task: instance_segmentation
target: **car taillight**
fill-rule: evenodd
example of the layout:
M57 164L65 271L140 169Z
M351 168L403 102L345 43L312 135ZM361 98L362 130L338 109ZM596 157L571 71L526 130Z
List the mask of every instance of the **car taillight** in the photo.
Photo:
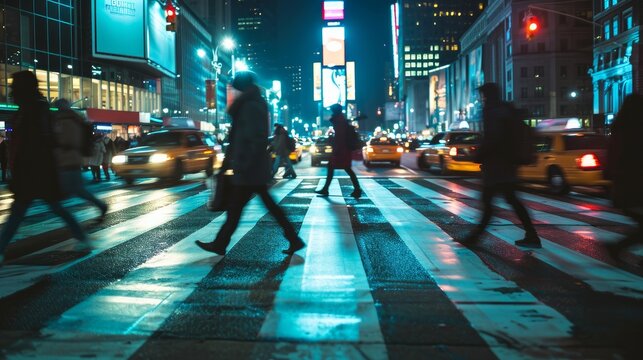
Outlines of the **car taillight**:
M595 169L600 167L600 163L598 159L595 154L586 154L576 159L577 166L582 169L586 170L591 169Z
M401 147L399 147L395 150L399 153L403 153L404 151L405 150Z
M452 156L457 156L458 154L458 149L455 147L451 147L449 151L449 155Z
M374 152L374 149L371 147L367 147L367 152L370 153Z

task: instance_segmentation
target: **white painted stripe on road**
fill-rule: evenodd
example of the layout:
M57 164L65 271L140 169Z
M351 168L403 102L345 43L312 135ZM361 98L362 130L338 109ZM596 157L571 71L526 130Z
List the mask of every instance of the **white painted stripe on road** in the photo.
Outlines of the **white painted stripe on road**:
M519 191L517 193L519 197L525 200L534 202L557 208L562 210L576 213L590 217L614 222L632 226L636 224L628 217L617 213L605 211L597 211L591 208L592 207L578 205L533 194L526 192ZM466 181L473 183L470 178Z
M213 237L224 222L226 217L222 213L206 226L196 231L132 271L122 279L113 283L67 311L59 318L40 331L42 337L38 339L20 341L9 350L9 359L42 358L56 353L56 358L64 357L77 359L85 354L98 354L98 358L130 358L166 320L192 293L196 289L198 284L221 258L199 248L194 244L194 240L206 240ZM259 197L254 197L245 208L241 220L228 249L233 248L243 236L248 233L267 212ZM292 191L302 180L278 184L272 188L271 193L277 203Z
M412 252L419 262L431 275L438 285L489 345L494 354L501 359L515 359L538 358L545 356L571 357L562 347L574 344L572 323L554 309L545 305L530 293L492 271L470 250L455 242L435 224L373 180L365 179L362 183L362 188ZM516 289L509 293L498 291L500 289Z
M540 236L544 248L530 252L532 256L546 263L562 272L566 273L587 284L595 290L638 299L643 298L643 282L640 277L560 245ZM447 196L422 186L406 180L391 180L419 196L429 200L445 210L460 216L459 212L465 212L468 216L461 216L466 221L473 224L478 224L482 212ZM486 231L513 246L514 241L524 237L524 231L515 225L490 225Z
M146 214L117 224L92 234L94 249L84 257L58 266L44 267L36 271L31 271L32 267L19 265L4 265L0 270L0 279L8 279L12 281L0 281L0 298L5 297L30 286L39 281L42 276L62 271L80 262L84 261L126 241L184 215L205 204L210 192L204 191L195 195L185 198ZM75 240L70 239L37 252L42 253L54 251L66 251L73 250L79 243Z
M152 201L168 196L193 189L201 185L200 183L192 183L190 184L164 189L155 190L150 192L146 192L129 198L125 196L108 208L108 214ZM62 219L55 215L47 220L20 227L11 242L16 242L26 238L38 235L67 226ZM100 215L100 211L95 206L81 209L71 213L79 223L96 218Z
M565 231L590 239L599 243L604 242L615 242L621 239L623 235L593 226L590 224L573 219L536 210L529 208L529 212L533 215L532 218L549 225L553 225ZM457 193L476 199L481 199L481 192L460 185L443 179L425 179L425 181L432 183ZM493 205L502 209L513 211L511 205L500 199L502 197L500 193L494 200Z
M381 358L387 358L386 350L369 284L352 229L350 217L338 181L333 181L329 189L330 197L314 197L306 214L299 234L307 244L306 253L302 261L295 256L286 272L275 297L274 306L268 315L260 332L260 338L268 340L276 340L312 342L341 342L382 344Z

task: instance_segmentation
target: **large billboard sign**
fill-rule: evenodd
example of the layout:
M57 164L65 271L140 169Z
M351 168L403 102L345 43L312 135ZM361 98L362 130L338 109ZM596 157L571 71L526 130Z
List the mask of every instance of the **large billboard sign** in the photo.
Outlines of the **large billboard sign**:
M166 30L166 23L164 6L157 0L92 0L92 36L93 42L92 53L94 57L125 61L145 62L157 70L171 76L176 72L175 33Z
M323 65L328 67L341 66L345 66L345 31L344 27L324 27L322 30L322 46L323 44L322 59Z
M394 74L395 78L399 78L399 11L397 2L391 5L391 18L392 34L393 54Z
M165 8L156 0L148 0L148 6L147 47L147 58L154 66L169 75L176 73L175 32L166 30Z
M340 104L345 107L346 103L346 69L344 68L335 69L323 68L322 70L323 92L323 100L322 107L328 107L334 104Z
M313 71L314 97L314 101L321 101L322 99L322 67L320 62L316 62L314 63L313 64Z
M145 56L145 0L92 0L93 32L93 50L94 56L115 59L143 60Z
M323 20L344 20L344 1L323 1L323 11L322 16Z
M356 93L355 70L355 62L348 61L346 65L346 81L347 101L356 101Z

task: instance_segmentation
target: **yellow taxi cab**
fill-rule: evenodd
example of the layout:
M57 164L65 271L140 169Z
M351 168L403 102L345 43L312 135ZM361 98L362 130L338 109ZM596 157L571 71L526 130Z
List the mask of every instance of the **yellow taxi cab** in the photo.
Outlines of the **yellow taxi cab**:
M534 164L519 166L518 175L521 180L528 182L546 183L552 192L558 194L565 194L570 190L570 186L594 186L605 187L610 185L610 181L604 178L603 171L606 159L608 140L606 136L587 131L561 130L552 131L540 130L535 132L535 140L537 159Z
M453 171L464 171L472 173L480 173L480 164L474 162L482 137L479 132L467 131L453 131L451 132L441 132L436 134L425 148L420 148L416 150L417 154L417 164L420 169L426 169L430 170L436 165L441 175L445 175Z
M196 173L203 171L209 176L213 173L217 160L217 153L212 142L208 140L203 132L195 129L166 129L148 133L141 140L139 146L125 150L112 158L113 169L127 184L132 184L135 179L152 177L166 179L179 180L187 173Z
M387 162L392 164L396 167L400 166L402 155L405 149L398 142L396 139L385 137L372 137L362 149L363 162L366 167L370 167L371 163L376 162Z
M299 142L295 140L295 150L293 151L289 154L289 158L293 163L297 163L301 162L303 154L303 148L301 144L299 144ZM271 157L273 161L276 157L276 156L275 152L271 152ZM269 143L272 143L272 137L273 136L269 137Z

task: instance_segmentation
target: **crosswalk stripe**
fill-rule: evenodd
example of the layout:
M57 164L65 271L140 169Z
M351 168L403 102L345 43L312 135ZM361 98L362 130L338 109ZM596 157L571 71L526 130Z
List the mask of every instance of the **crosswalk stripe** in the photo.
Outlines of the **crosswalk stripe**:
M196 183L165 189L161 189L143 193L132 197L123 197L117 202L109 207L108 214L135 206L167 196L180 193L186 191L196 188L202 184ZM64 222L61 218L54 216L44 221L20 227L12 242L14 242L61 228L66 226ZM72 214L78 222L84 222L98 217L100 213L98 209L93 206L89 208L83 208L77 211L73 211Z
M513 282L503 278L491 270L470 250L452 241L450 237L435 224L373 180L363 179L362 188L426 270L432 275L440 287L478 331L484 340L488 343L495 355L502 359L539 357L546 353L561 356L570 356L561 346L573 344L573 324L555 310L545 305L530 293L521 289ZM503 293L493 290L499 288L517 289L511 293ZM521 344L521 348L516 347L511 344Z
M96 255L108 249L146 232L169 221L179 217L205 204L209 191L204 191L180 200L156 210L91 234L96 239L101 239L93 243L95 247L90 254L60 266L50 266L36 267L20 265L6 265L0 268L0 278L12 278L11 282L6 281L0 282L0 299L36 283L44 275L62 271L78 263ZM68 251L75 248L77 241L71 239L39 251L38 253L54 251Z
M579 205L529 193L530 192L519 191L517 193L519 197L525 200L543 204L566 211L577 213L590 217L609 221L626 225L635 225L636 223L626 216L612 212L606 211L597 211L590 207Z
M330 198L314 197L306 214L299 234L308 244L303 262L291 263L285 274L275 298L273 310L268 314L259 335L262 339L313 342L339 341L343 342L380 344L384 343L373 299L352 229L351 221L337 179L329 187ZM386 348L382 345L380 358L386 358Z
M544 248L532 251L532 256L563 272L568 274L586 283L596 291L602 291L638 299L643 298L643 282L640 277L590 257L564 247L541 236ZM452 198L407 180L391 179L397 184L422 197L431 201L440 207L459 216L457 211L466 211L469 216L461 218L472 224L478 223L480 216L480 212ZM486 231L509 244L522 237L524 231L516 226L507 224L505 219L497 225L490 225Z
M211 238L225 221L225 214L219 214L214 220L130 272L125 278L110 285L67 311L40 332L44 336L44 340L36 339L23 340L14 345L15 352L10 357L15 359L39 357L54 354L64 354L68 357L79 357L88 352L87 341L66 342L67 339L102 340L93 342L91 351L105 358L128 358L136 352L176 309L195 289L200 280L207 275L221 258L200 249L194 244L194 240ZM234 233L230 246L231 249L267 212L260 199L256 196L245 208L240 225ZM302 180L277 184L270 192L277 202L282 201ZM160 279L150 283L150 273L157 274ZM127 336L127 342L117 341ZM115 340L105 341L106 336ZM117 321L113 314L119 314Z
M614 242L619 240L623 235L596 227L581 221L532 209L528 209L532 213L535 220L548 224L554 225L561 229L571 233L578 234L586 238L590 239L599 243L604 242ZM481 194L479 191L468 188L455 183L440 179L425 179L425 181L435 184L449 190L475 199L480 198ZM494 206L507 210L513 210L511 206L504 201L497 198L494 201Z

